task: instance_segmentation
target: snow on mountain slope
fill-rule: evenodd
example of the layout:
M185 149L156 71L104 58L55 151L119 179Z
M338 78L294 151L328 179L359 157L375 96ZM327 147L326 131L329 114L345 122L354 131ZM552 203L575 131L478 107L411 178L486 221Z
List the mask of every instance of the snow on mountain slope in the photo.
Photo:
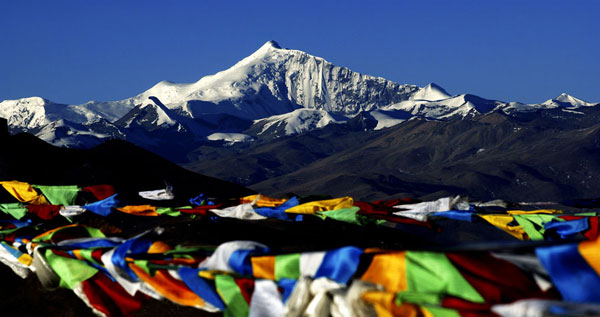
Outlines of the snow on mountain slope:
M152 101L145 104L142 104L141 108L149 107L153 107L156 112L157 118L151 123L158 126L164 125L169 126L176 124L176 121L167 113L170 112L157 98L153 97L149 97L149 101Z
M539 104L526 104L518 102L511 102L504 105L499 106L498 109L508 114L518 112L528 112L549 109L563 108L563 111L573 111L571 109L576 109L582 107L590 107L598 105L598 103L589 103L565 93L563 93L555 98L551 99Z
M538 109L535 104L526 104L518 102L510 102L503 105L499 105L496 109L496 110L500 110L507 114L513 113L516 112L528 112L535 111Z
M167 109L156 97L151 96L142 102L137 108L138 111L129 113L120 119L119 122L124 128L130 128L133 126L144 126L150 129L153 129L161 127L169 127L178 123L172 117L171 110Z
M27 131L38 129L57 120L64 119L74 123L85 124L95 122L102 119L110 121L113 121L123 116L128 111L124 111L122 107L118 107L113 103L107 103L91 102L80 105L70 105L55 103L46 99L38 97L31 97L15 100L5 100L0 103L0 117L6 118L10 127L12 127ZM114 110L119 108L119 111Z
M113 122L121 118L137 105L144 101L144 99L139 99L128 98L128 99L117 101L90 101L86 103L79 105L71 106L79 112L86 113L90 116L90 114L96 117L100 117L109 121Z
M379 110L374 110L368 113L377 121L377 124L373 130L378 130L394 126L403 122L411 118L412 116L411 114L403 110L387 110L377 109Z
M59 146L73 148L88 148L99 144L106 140L114 137L113 135L100 133L88 127L61 119L48 123L39 131L35 135L39 138L54 145Z
M194 118L203 114L226 113L249 119L258 119L289 112L299 108L319 109L347 116L352 116L363 110L370 110L407 99L419 88L411 85L402 85L380 78L356 73L346 68L333 65L322 58L313 56L301 51L280 48L276 42L269 41L251 55L243 59L230 68L210 76L206 76L192 84L177 84L164 81L135 97L116 102L123 106L128 106L138 104L150 96L156 96L169 108Z
M420 89L413 95L412 95L410 99L415 100L422 100L433 101L447 99L452 96L446 92L443 88L439 86L434 83L431 83L426 86Z
M208 140L213 141L222 141L230 145L235 143L242 142L248 142L253 140L254 139L250 136L246 134L238 133L222 133L218 132L220 133L214 133L208 136L207 137Z
M489 100L468 94L464 94L445 99L433 101L421 100L408 100L382 108L382 110L403 110L415 116L419 116L432 119L439 119L439 120L456 118L460 119L465 118L472 117L479 114L486 113L497 107L505 104L498 101Z
M151 96L135 107L120 119L115 122L116 126L127 131L127 138L140 144L150 144L155 145L162 142L169 143L169 139L159 140L148 140L151 138L164 138L168 135L170 137L175 137L178 135L182 138L190 138L190 141L201 138L211 132L211 129L203 126L201 120L195 120L186 116L182 116L172 110L167 108L158 98Z
M301 51L281 48L276 42L269 41L253 53L226 70L204 77L193 83L176 83L161 81L146 91L127 99L115 101L92 101L79 105L59 104L37 97L0 101L0 117L6 117L11 129L38 133L52 144L72 146L109 137L123 138L139 145L169 154L178 146L189 147L206 141L206 137L237 140L243 136L228 134L241 133L266 139L302 133L334 123L346 122L349 128L362 130L381 129L399 124L414 117L438 120L455 120L469 118L492 111L503 111L507 114L557 108L569 111L579 107L587 107L596 105L565 94L540 104L506 103L466 94L452 96L441 87L433 83L422 88L412 85L401 85L385 79L357 73Z
M88 120L84 112L77 111L71 106L55 103L39 97L32 97L15 100L7 100L0 102L0 117L7 118L9 126L14 126L19 127L25 130L30 130L42 127L56 120L63 119L69 120L75 122L84 122Z
M555 98L546 101L541 104L547 108L568 107L572 108L587 107L594 106L597 104L586 102L580 99L574 97L563 92L562 94Z
M323 127L331 123L339 123L344 122L342 118L338 117L337 119L327 111L312 109L298 109L289 113L273 116L267 118L256 120L253 126L249 131L257 131L255 134L259 136L267 134L273 134L278 136L298 134L304 132Z

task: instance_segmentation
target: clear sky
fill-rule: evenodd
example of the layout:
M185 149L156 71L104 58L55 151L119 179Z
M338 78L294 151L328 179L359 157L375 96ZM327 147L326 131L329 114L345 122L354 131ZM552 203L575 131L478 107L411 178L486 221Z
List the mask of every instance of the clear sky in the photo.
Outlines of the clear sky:
M94 0L82 1L19 1L0 1L0 100L40 96L56 102L78 104L90 100L118 100L136 95L160 81L191 82L229 67L270 40L275 40L283 47L302 50L358 72L382 77L397 82L422 86L434 81L452 94L471 93L487 98L506 101L541 102L565 92L590 102L600 102L600 25L597 21L600 11L600 1L507 0L441 1L311 1L258 0L240 1L163 1Z

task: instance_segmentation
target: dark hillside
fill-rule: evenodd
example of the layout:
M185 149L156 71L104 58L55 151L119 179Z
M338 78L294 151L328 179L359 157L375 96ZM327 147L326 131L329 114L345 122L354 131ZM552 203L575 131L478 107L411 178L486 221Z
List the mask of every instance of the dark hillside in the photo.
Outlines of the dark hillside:
M276 196L291 192L299 194L320 193L336 196L349 194L361 199L370 200L408 195L431 198L453 194L463 194L480 199L500 198L514 201L557 200L572 198L595 197L600 193L600 182L595 176L600 170L600 115L598 109L584 109L586 115L553 110L519 114L511 116L500 113L490 113L467 120L445 121L412 120L385 130L354 132L349 126L333 125L301 135L284 138L268 143L260 143L237 153L235 147L226 149L201 148L196 151L196 162L185 165L189 169L226 180L235 181L263 193ZM233 164L242 167L234 171L223 167Z
M60 148L50 145L30 134L22 133L0 139L0 180L18 180L38 184L74 184L84 186L102 184L112 184L121 193L125 194L139 191L164 188L166 183L173 186L177 196L190 198L201 193L218 197L238 197L253 193L252 191L236 184L193 173L157 155L142 149L130 143L119 140L111 140L89 150Z

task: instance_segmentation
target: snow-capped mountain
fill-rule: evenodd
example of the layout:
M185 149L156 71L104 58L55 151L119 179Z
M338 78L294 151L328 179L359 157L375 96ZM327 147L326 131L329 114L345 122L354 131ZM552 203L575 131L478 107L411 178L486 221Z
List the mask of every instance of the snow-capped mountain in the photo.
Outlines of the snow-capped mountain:
M148 90L133 97L117 101L92 101L79 105L66 105L56 103L37 97L3 101L0 105L0 115L8 119L9 126L17 130L34 132L62 118L73 124L88 125L101 119L113 123L130 139L141 139L130 134L141 129L148 131L171 129L192 134L196 137L205 137L215 132L238 133L249 127L248 120L257 120L256 125L284 126L284 136L320 127L344 117L351 117L363 111L369 111L410 98L419 88L413 85L401 85L381 78L360 74L343 67L336 66L319 57L313 56L299 50L283 49L275 41L269 41L255 52L228 69L213 75L203 77L195 83L181 84L162 81ZM78 146L79 142L58 141L54 138L50 138L56 144ZM221 131L222 123L230 122L225 130ZM233 121L240 125L239 129L230 125ZM62 126L61 122L52 126Z
M411 85L401 85L381 78L360 74L343 67L336 66L323 59L298 50L282 49L275 41L269 41L259 49L230 68L214 75L204 77L195 83L187 84L176 84L164 81L159 83L147 91L133 98L118 102L122 104L136 104L150 96L155 96L170 108L194 118L204 114L225 113L248 119L259 119L292 111L299 108L323 110L335 114L350 116L365 110L370 110L407 99L419 88Z
M599 104L587 102L572 96L565 93L563 93L555 98L554 98L538 104L526 104L518 102L511 102L499 105L497 109L503 111L504 113L511 114L522 112L530 112L542 110L557 109L561 109L566 112L572 111L579 108L591 107Z
M418 116L431 119L443 120L448 119L459 119L472 117L481 114L489 112L497 107L505 105L505 103L481 98L474 95L466 94L450 97L443 99L437 99L443 95L434 92L431 94L422 94L423 97L436 99L431 101L426 99L411 99L395 104L390 105L382 108L382 110L401 110L409 113L414 116Z
M0 117L5 117L8 121L8 125L12 127L17 127L26 131L42 127L56 120L63 119L79 123L98 118L91 113L87 114L83 112L79 112L77 106L69 106L62 104L58 104L48 100L38 97L31 97L15 100L7 100L0 102Z
M410 99L415 100L420 100L433 101L447 99L452 96L446 92L443 88L434 83L431 83L426 86L422 88L420 88L417 92L412 95Z
M400 84L381 78L357 73L301 51L281 48L275 41L269 41L253 53L226 70L204 77L193 83L176 83L162 81L138 95L119 101L92 101L79 105L66 105L35 97L0 102L0 116L6 118L12 131L28 131L54 144L79 148L109 138L122 138L163 154L172 154L176 144L191 148L203 142L215 141L227 143L275 138L304 133L333 123L378 130L388 128L414 118L434 120L457 120L474 117L493 111L501 111L508 114L560 108L566 111L595 105L565 94L539 104L528 104L490 100L469 94L451 95L441 87L433 83L421 88L414 85Z
M590 103L574 97L563 92L562 94L555 98L546 101L541 104L549 108L555 108L559 107L566 108L572 108L589 107L597 104Z
M113 125L105 120L95 122L89 125L74 123L63 119L59 119L43 126L35 135L47 142L58 146L82 148L90 148L110 139L119 138L123 138L126 136Z
M139 105L130 111L116 122L117 125L127 129L136 128L141 128L148 131L152 131L160 129L167 129L175 127L179 131L185 131L186 129L176 119L177 115L173 113L170 109L166 108L158 98L151 96L145 100Z
M298 134L315 129L324 127L332 123L338 123L345 122L345 117L332 114L324 110L314 109L306 109L304 108L295 110L285 114L272 116L267 118L256 120L253 125L247 132L259 136L265 136L270 135L274 137Z
M196 118L211 114L230 114L241 118L254 120L285 113L301 108L323 110L333 114L351 116L365 110L370 110L407 99L420 88L412 85L401 85L385 79L357 73L346 68L333 65L322 58L313 56L299 50L283 49L275 41L269 41L251 55L243 59L230 68L216 74L204 77L194 83L184 84L162 81L141 94L124 100L109 102L89 102L80 106L111 121L118 119L150 97L156 97L169 109L181 115Z
M373 130L379 130L394 126L412 118L414 116L409 112L402 110L391 109L389 110L380 109L369 112L370 117L374 119L377 123Z

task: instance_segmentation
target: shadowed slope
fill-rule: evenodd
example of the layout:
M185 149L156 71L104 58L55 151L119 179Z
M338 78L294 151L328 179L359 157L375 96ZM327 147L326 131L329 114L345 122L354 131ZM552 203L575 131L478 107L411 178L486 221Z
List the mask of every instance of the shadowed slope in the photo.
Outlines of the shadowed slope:
M227 149L201 148L196 151L198 162L185 166L197 172L240 183L263 193L276 196L291 192L299 194L320 193L336 196L348 195L367 200L410 195L419 197L432 198L454 194L462 194L481 199L505 199L514 201L557 200L573 198L596 197L600 191L600 183L594 175L600 172L600 111L594 108L580 109L585 115L554 109L511 116L496 112L465 120L447 122L443 121L411 120L401 125L378 131L356 131L347 125L333 125L301 135L280 139L273 142L254 145L239 151L234 147ZM232 164L243 167L233 172L221 167Z
M236 184L193 173L154 154L125 141L117 140L108 141L94 148L88 150L59 148L48 144L29 134L21 133L0 140L1 151L0 156L0 180L18 180L38 184L69 184L86 185L109 184L114 185L118 193L135 195L137 191L164 188L166 184L172 185L177 196L187 199L202 193L218 197L240 197L254 192Z

